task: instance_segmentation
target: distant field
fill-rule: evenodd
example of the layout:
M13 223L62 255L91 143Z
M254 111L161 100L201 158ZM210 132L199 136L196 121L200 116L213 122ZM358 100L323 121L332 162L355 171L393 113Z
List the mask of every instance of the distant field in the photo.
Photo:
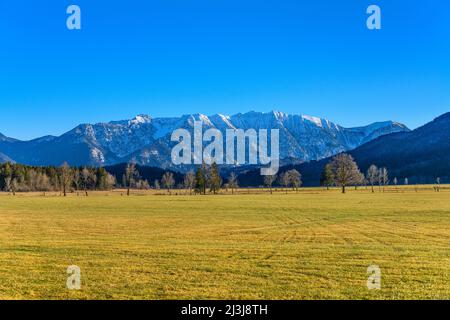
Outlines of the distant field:
M410 186L373 193L365 189L351 190L345 195L336 190L305 189L287 194L279 191L272 195L256 190L239 190L238 195L196 196L184 195L185 191L172 191L172 195L166 195L164 191L136 193L130 197L120 196L125 192L93 193L87 197L71 194L66 198L44 193L10 195L0 194L0 299L317 299L450 299L450 188L437 193L429 186ZM82 290L70 292L66 287L66 270L69 265L79 265L82 273ZM367 267L374 264L382 269L382 289L370 292L366 287Z

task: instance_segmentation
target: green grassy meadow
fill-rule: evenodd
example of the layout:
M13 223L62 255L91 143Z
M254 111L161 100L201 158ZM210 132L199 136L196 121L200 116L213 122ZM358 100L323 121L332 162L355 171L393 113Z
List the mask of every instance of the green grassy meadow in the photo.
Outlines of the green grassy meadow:
M435 193L428 185L415 192L413 187L372 192L363 189L342 194L338 190L302 189L298 192L277 192L273 194L254 190L239 190L237 194L191 196L174 192L170 195L141 192L128 197L122 196L123 192L93 193L88 197L71 194L66 198L50 194L34 194L0 195L0 299L450 299L450 188ZM382 290L367 290L367 266L377 264L382 270ZM68 265L78 265L81 269L82 290L67 290L66 285Z

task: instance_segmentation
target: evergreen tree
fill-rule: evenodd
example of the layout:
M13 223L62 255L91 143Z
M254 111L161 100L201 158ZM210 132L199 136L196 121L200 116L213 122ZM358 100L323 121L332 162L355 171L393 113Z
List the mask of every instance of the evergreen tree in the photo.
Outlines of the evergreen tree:
M108 180L108 174L104 168L102 167L97 170L97 189L100 190L107 190L108 188L108 183L107 178Z
M210 170L209 179L210 192L212 192L215 194L217 194L219 192L222 185L222 179L219 172L217 164L214 162L211 166Z
M200 168L199 166L196 173L195 186L195 192L201 194L206 194L206 176L205 167L203 164Z

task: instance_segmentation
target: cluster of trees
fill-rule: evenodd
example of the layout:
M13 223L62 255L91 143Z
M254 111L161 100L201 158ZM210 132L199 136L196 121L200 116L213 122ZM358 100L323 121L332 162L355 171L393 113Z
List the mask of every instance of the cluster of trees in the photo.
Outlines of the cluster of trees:
M65 197L68 192L83 190L87 196L89 190L110 190L116 187L126 188L129 196L131 189L157 189L164 188L170 193L175 186L176 181L173 172L165 172L159 180L153 180L153 186L146 180L141 179L135 163L128 163L120 182L103 168L84 167L78 168L71 167L66 163L59 167L34 167L17 164L6 163L0 165L0 190L13 193L17 192L40 191L60 191ZM344 194L348 186L371 186L373 192L376 185L384 191L384 187L391 183L387 169L371 165L365 175L361 172L353 158L347 154L339 154L330 161L324 168L320 178L321 185L326 187L337 186L341 187ZM188 172L184 177L183 181L175 187L181 189L188 189L189 193L204 194L208 192L215 194L219 193L222 188L231 189L232 193L240 186L237 176L233 171L224 184L217 165L214 162L211 166L203 164L194 171ZM288 187L297 190L302 184L302 174L293 168L278 175L264 176L264 185L272 191L275 184L284 187L287 193ZM436 178L435 190L440 191L440 178ZM391 181L395 186L400 182L395 178ZM409 185L408 178L404 178L404 185Z
M371 184L372 188L372 192L374 192L374 185L377 184L384 187L389 183L388 172L386 168L378 168L374 165L371 165L365 176L358 167L352 156L347 154L340 154L333 158L331 162L326 165L321 175L320 182L322 186L326 186L328 188L332 186L338 186L342 188L342 193L346 193L346 187L351 186L356 186L354 187Z
M66 163L59 167L33 167L17 164L6 163L0 165L0 190L14 193L18 192L47 191L60 191L65 196L69 191L76 190L83 190L87 194L88 190L109 190L115 187L116 181L115 177L111 175L103 168L72 168Z
M141 179L140 175L138 171L134 162L132 162L127 164L125 171L122 178L122 184L117 186L127 189L127 195L130 196L130 189L136 189L147 190L152 188L149 181ZM153 183L153 188L156 189L166 188L169 192L175 185L175 180L174 176L172 172L165 172L161 178L161 180L155 179Z
M278 183L278 185L284 186L287 193L287 188L292 187L293 190L298 190L298 188L302 185L301 174L296 170L294 169L283 172L279 176L275 175L269 175L264 177L264 185L269 188L271 194L272 192L272 187L274 183Z
M110 190L117 187L126 188L128 196L130 193L130 189L151 189L150 183L146 180L141 179L135 163L128 163L120 184L117 180L116 177L107 172L105 168L85 167L71 167L66 163L58 167L51 166L41 167L28 166L19 164L5 163L0 165L0 191L10 192L14 194L17 192L31 192L44 191L53 192L57 191L66 196L68 192L74 192L83 191L88 196L88 191L95 190ZM170 172L165 172L160 181L155 179L153 187L159 190L162 186L170 191L175 184L174 174Z
M326 186L328 188L332 186L339 186L342 188L342 192L345 193L347 186L366 186L370 185L373 193L374 191L374 186L378 185L384 192L385 187L391 183L388 171L386 167L379 168L375 165L371 165L368 169L365 175L361 172L353 158L347 154L340 154L333 158L331 162L326 165L321 175L320 182L322 186ZM400 183L396 176L391 182L396 186ZM403 184L408 186L409 182L408 178L404 178ZM437 190L439 192L440 178L437 178Z
M200 194L206 194L208 190L212 193L217 194L222 187L230 188L234 191L238 186L237 176L233 173L230 176L227 183L223 184L223 182L217 165L214 163L210 166L204 164L198 168L196 172L190 171L185 175L182 183L175 185L176 183L174 175L172 172L165 172L160 180L154 180L154 188L157 189L164 188L170 193L173 188L184 189L182 188L189 190L190 195L194 192ZM131 188L136 188L143 185L147 187L139 189L145 189L150 188L148 181L139 180L139 174L134 163L129 163L126 168L124 176L122 186L127 188L127 194L129 195Z
M207 190L211 193L217 194L222 187L223 183L218 167L216 163L214 163L210 166L203 163L197 170L195 173L191 171L187 173L184 179L184 187L190 191L191 194L192 190L199 194L206 194ZM225 187L233 190L238 187L237 177L233 173L228 180L228 182Z
M177 186L173 172L165 172L160 180L154 180L153 189L165 188L170 195L172 189L176 188L188 190L190 195L194 193L203 195L209 193L215 194L219 193L221 189L231 190L232 194L239 188L238 176L232 171L224 182L216 163L209 165L203 164L194 171L192 170L185 174L181 182ZM275 183L286 188L292 187L293 190L297 190L302 184L301 175L297 170L293 169L282 173L278 176L265 176L264 182L272 194L272 187ZM151 186L147 181L139 180L139 174L134 163L129 163L126 167L121 186L127 189L127 194L130 195L130 189L136 188L141 189L147 189Z

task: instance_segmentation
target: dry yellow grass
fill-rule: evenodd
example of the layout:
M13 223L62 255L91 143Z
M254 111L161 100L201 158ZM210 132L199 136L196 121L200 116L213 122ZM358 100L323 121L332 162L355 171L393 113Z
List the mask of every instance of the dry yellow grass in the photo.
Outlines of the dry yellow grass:
M239 190L238 195L199 196L167 195L162 192L140 192L129 197L121 196L122 191L92 194L88 197L72 195L66 198L50 194L39 194L0 195L0 299L293 299L409 299L450 299L450 191L435 192L428 186L421 186L416 194L414 187L390 189L386 193L350 190L345 196L337 190L303 189L298 193L291 192L287 195L281 192L272 195L255 190ZM66 268L72 264L80 266L82 274L82 290L70 292L66 287ZM382 273L382 289L370 292L366 287L367 267L373 264L380 266Z

